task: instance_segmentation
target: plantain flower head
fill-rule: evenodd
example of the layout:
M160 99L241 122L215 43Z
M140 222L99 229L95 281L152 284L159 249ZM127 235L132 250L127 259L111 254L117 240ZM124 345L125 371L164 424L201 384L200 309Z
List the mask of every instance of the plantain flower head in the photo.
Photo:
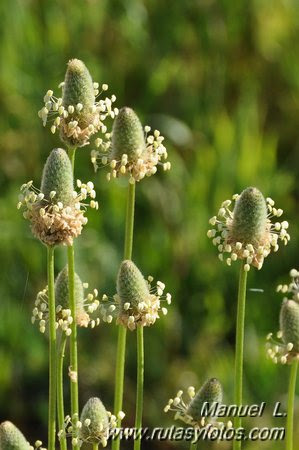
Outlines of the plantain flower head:
M22 433L11 421L5 421L0 424L0 450L32 450L36 449L43 450L47 450L42 447L42 441L36 441L34 446L31 446Z
M98 310L100 302L97 298L98 292L95 288L92 293L85 294L85 289L88 288L88 284L82 282L78 274L75 273L75 292L74 290L76 306L76 324L81 327L89 327L93 328L100 323L100 318L92 318L92 314ZM69 305L69 289L68 266L66 266L58 275L55 281L56 322L56 327L61 329L68 337L71 333L71 324L73 323L73 319ZM48 295L48 286L38 293L35 302L31 319L32 323L38 322L40 332L44 333L49 320Z
M118 114L117 108L112 108L116 98L113 94L111 98L98 99L99 95L108 89L108 85L103 83L101 92L99 92L99 83L94 83L88 70L84 63L78 59L73 59L68 62L64 82L59 85L62 89L62 97L54 97L53 90L48 90L44 97L44 106L38 113L43 122L44 127L51 118L51 131L53 134L59 129L61 139L67 146L72 148L81 147L89 144L90 137L98 132L106 133L105 119L109 116L113 118Z
M289 225L287 221L280 222L275 219L281 217L283 210L275 207L274 201L270 198L265 199L261 192L256 187L249 187L243 191L240 195L237 194L233 196L232 200L227 200L223 202L218 212L217 216L212 217L209 222L214 227L209 230L207 234L219 251L219 258L221 261L225 260L228 265L237 260L240 259L245 261L244 270L249 271L251 266L261 269L265 258L269 255L272 250L275 252L279 249L279 241L281 241L286 245L290 239L290 237L287 231Z
M84 214L87 204L86 199L90 198L89 205L92 208L98 209L98 203L94 200L96 195L92 181L86 184L82 184L80 180L76 181L80 192L74 191L73 180L73 173L70 160L65 150L59 148L51 151L43 170L42 180L40 190L34 187L32 181L22 185L19 199L18 208L24 208L23 216L31 222L31 228L34 235L36 237L47 246L55 246L60 244L67 245L72 245L74 238L78 237L81 233L83 226L87 223L87 219Z
M290 363L295 360L299 360L299 271L295 269L290 270L291 282L289 285L280 285L277 287L277 291L288 295L283 298L280 313L280 329L277 333L275 339L272 332L267 335L267 353L274 363L279 363L283 364Z
M105 139L98 138L95 143L97 148L96 150L92 150L91 157L95 170L97 170L100 164L109 168L107 179L116 178L120 176L128 176L131 183L142 180L146 176L150 176L156 173L158 165L161 165L165 171L170 169L170 163L166 161L168 156L165 146L163 144L164 138L157 129L154 131L153 135L149 134L150 127L143 128L139 119L135 112L131 108L125 107L120 110L114 121L112 134L106 134Z
M207 425L210 419L214 425L224 426L223 424L216 421L212 418L209 419L204 413L203 409L206 404L210 409L216 403L221 405L223 396L221 383L215 377L207 380L197 392L195 392L195 388L191 385L188 389L188 398L184 400L184 393L182 390L178 391L176 397L169 400L164 409L166 413L170 411L175 412L175 420L180 420L194 427L203 427Z
M80 446L84 443L97 445L101 444L105 448L107 445L108 439L110 435L117 426L117 419L121 420L126 416L121 410L115 417L111 412L107 411L104 405L100 399L96 397L92 397L87 401L82 410L80 420L74 417L72 422L71 416L66 416L64 424L64 429L58 432L59 439L66 436L72 435L74 425L79 431L78 438L73 438L72 443Z
M171 304L171 296L168 292L165 297L163 295L165 287L164 283L158 281L155 287L150 286L154 278L150 277L146 281L142 274L135 264L130 260L125 260L121 263L117 278L117 292L111 301L106 295L102 296L101 309L103 320L109 323L115 317L118 322L131 330L135 329L137 325L146 326L153 325L158 318L160 313L167 315L167 308L163 307L161 303L166 301L168 305Z

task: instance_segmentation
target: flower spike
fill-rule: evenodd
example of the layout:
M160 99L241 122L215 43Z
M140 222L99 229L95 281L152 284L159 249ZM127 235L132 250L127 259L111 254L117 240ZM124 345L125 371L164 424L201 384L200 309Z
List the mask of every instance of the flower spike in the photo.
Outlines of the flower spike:
M73 239L80 235L83 227L87 222L87 218L84 215L84 211L87 205L84 201L90 196L89 206L98 210L98 203L94 200L96 195L92 181L85 184L78 180L77 185L81 192L74 191L73 182L73 175L71 163L65 150L59 148L52 150L44 167L41 186L40 190L34 187L32 181L22 185L19 199L18 208L24 207L24 217L30 221L33 234L47 246L55 246L60 244L67 245L72 245Z
M167 162L167 151L163 144L164 138L157 129L152 135L148 135L151 128L147 126L143 129L139 119L135 112L131 108L125 107L120 110L114 122L112 134L106 133L106 139L97 139L95 143L98 150L92 150L91 155L91 159L96 171L100 164L110 167L107 176L108 181L112 178L128 175L131 183L142 180L146 176L150 176L156 173L158 164L162 166L165 171L170 169L170 162Z
M290 293L292 298L284 297L280 312L280 330L276 333L277 339L273 338L273 333L269 333L267 337L267 342L266 346L268 355L274 363L279 363L283 364L290 363L295 360L299 360L299 271L295 269L291 269L290 274L292 280L289 285L279 285L276 290L285 294Z
M0 450L33 450L37 449L42 450L47 450L42 447L42 442L38 440L36 441L34 446L31 446L22 433L11 421L5 421L0 424Z
M104 91L108 89L108 84L102 84L102 90L99 94L99 84L93 82L90 74L84 63L78 59L72 59L68 63L64 82L60 84L62 91L62 97L55 97L52 90L48 90L44 98L44 106L38 113L45 127L48 120L53 117L51 132L54 133L59 129L61 140L69 147L81 147L89 144L90 137L100 131L106 133L105 119L109 116L113 118L117 115L118 110L112 106L116 99L115 94L110 98L106 97L103 101L96 98Z
M209 417L204 413L203 409L205 405L210 409L215 403L222 404L222 386L218 379L214 378L211 378L204 383L196 394L195 389L192 385L188 389L188 400L183 400L184 393L182 390L178 391L176 397L172 399L170 399L164 409L165 414L170 411L175 412L175 420L180 420L196 428L208 426L212 424L217 427L221 427L225 426L222 422L218 422L215 418ZM227 426L232 426L229 422Z
M120 411L117 415L117 417L107 411L104 405L100 399L96 397L92 397L87 401L82 410L80 420L76 417L71 418L70 416L66 416L65 420L64 427L58 434L59 440L63 437L70 436L72 435L73 427L76 426L79 431L79 437L72 439L72 444L81 446L84 442L90 444L101 445L106 448L109 436L113 433L117 426L117 419L123 420L125 416L124 412Z
M151 326L159 317L161 311L163 315L167 315L167 308L162 306L161 302L166 301L169 306L171 303L171 296L168 292L165 297L163 296L165 284L160 281L156 282L156 287L151 288L152 277L148 277L148 280L145 280L142 274L135 264L129 260L125 260L121 264L118 274L117 281L117 292L111 301L105 294L100 305L103 321L110 323L115 317L117 322L122 324L131 330L135 330L137 324L144 326Z
M86 297L84 290L88 285L82 282L79 276L75 272L75 288L74 290L76 306L76 322L79 327L89 327L93 328L100 323L100 319L98 318L93 319L91 315L99 308L100 301L97 299L98 291L94 289L93 293L89 293ZM68 265L58 275L55 282L56 319L56 327L61 329L68 337L71 333L71 324L73 321L69 307L69 295L68 272ZM45 332L49 317L48 302L48 287L47 287L38 293L32 315L31 323L39 322L39 329L41 333Z
M229 266L238 259L245 260L244 270L249 271L251 266L261 269L265 258L269 255L272 250L275 252L279 249L278 241L280 240L286 245L291 238L287 231L289 225L287 221L280 222L271 220L279 217L283 214L283 210L274 207L274 201L270 198L265 199L260 191L254 187L249 187L243 191L240 195L237 194L233 196L232 200L227 200L223 202L217 216L212 217L209 222L214 227L208 231L207 235L218 249L219 253L219 258L222 262L224 258ZM230 207L232 202L236 202L232 210Z

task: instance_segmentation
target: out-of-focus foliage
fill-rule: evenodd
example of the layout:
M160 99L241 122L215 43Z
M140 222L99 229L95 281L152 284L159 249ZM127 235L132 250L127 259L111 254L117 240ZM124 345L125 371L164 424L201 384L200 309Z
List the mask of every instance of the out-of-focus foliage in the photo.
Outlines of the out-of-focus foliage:
M168 315L145 332L146 362L144 423L149 426L172 425L171 418L162 412L163 406L176 391L189 385L199 386L207 377L215 376L222 381L227 403L233 400L233 357L238 267L228 268L217 260L217 253L206 237L208 218L214 214L222 201L249 185L256 185L285 210L285 219L290 221L291 244L268 258L261 272L250 271L249 288L260 288L264 292L248 292L246 330L244 390L246 403L267 401L266 413L261 420L249 419L246 426L281 426L283 422L272 418L272 407L276 401L286 402L288 367L275 366L265 358L264 342L266 333L277 330L281 297L274 292L277 281L288 281L289 268L298 267L299 85L299 4L297 0L94 0L66 1L11 0L0 2L1 30L0 50L1 64L0 180L1 188L0 211L1 242L0 329L0 418L13 420L31 440L46 437L47 399L47 341L29 321L36 293L46 284L45 249L31 235L27 224L15 208L20 184L32 178L39 185L43 164L50 150L61 143L44 128L37 116L45 91L62 81L68 59L72 57L83 59L96 81L109 83L110 91L117 95L117 106L127 105L135 108L144 122L160 129L165 136L172 167L171 172L158 174L137 185L134 259L144 272L165 281L174 299ZM104 169L94 175L90 161L90 147L78 150L76 172L78 178L95 181L101 211L89 213L89 224L76 244L76 266L80 276L101 293L114 293L116 273L122 256L126 188L122 182L106 183ZM108 408L112 409L116 339L116 326L102 325L95 331L80 330L79 356L81 406L91 396L100 396ZM135 334L129 332L125 389L125 408L128 424L133 424L135 397ZM185 448L182 443L174 444L163 442L143 446L149 449ZM65 249L58 249L57 253L57 273L66 262ZM281 449L283 444L271 441L257 444L262 449ZM243 450L257 449L255 442L247 442ZM230 443L222 443L217 448L229 450ZM206 443L204 448L216 448L214 444Z

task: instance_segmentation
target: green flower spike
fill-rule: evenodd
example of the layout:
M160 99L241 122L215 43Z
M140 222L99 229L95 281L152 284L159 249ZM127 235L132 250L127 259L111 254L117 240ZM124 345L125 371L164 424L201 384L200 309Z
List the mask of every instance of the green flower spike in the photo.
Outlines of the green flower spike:
M26 440L24 436L18 428L12 423L7 421L1 423L0 428L0 446L1 450L30 450L30 444Z
M22 185L18 208L24 207L24 217L30 221L33 234L47 246L55 246L60 244L67 245L72 245L73 239L80 235L83 227L87 223L87 219L84 215L86 203L86 199L90 197L89 207L97 209L99 204L94 200L96 195L92 181L83 185L79 179L76 184L80 189L80 193L74 192L73 181L73 175L71 163L65 150L59 148L52 150L44 167L40 191L34 187L32 181Z
M270 254L271 250L275 252L279 249L278 240L281 240L285 245L289 242L290 237L287 231L289 225L287 221L279 222L272 222L271 218L281 217L283 210L274 208L274 201L270 198L265 199L260 191L254 187L249 187L243 191L240 195L237 194L233 196L232 200L227 200L223 202L217 216L211 218L210 223L214 228L209 230L207 234L212 240L214 245L218 248L220 261L226 260L228 265L239 259L245 260L244 270L249 271L251 265L261 269L265 258ZM235 204L231 211L230 207L233 201Z
M108 180L124 175L128 175L131 183L142 180L145 176L150 176L156 173L158 165L162 165L164 170L169 170L171 166L166 160L168 155L163 143L164 138L157 129L152 135L148 135L151 128L147 126L143 129L139 119L135 112L131 108L125 107L120 110L118 115L114 121L112 135L106 133L106 140L98 139L95 142L98 149L92 151L91 156L92 162L97 171L99 164L109 167Z
M92 397L87 402L83 408L81 414L80 421L76 420L76 427L80 430L79 434L78 443L80 445L84 442L91 444L100 444L106 448L110 432L116 428L117 424L117 418L108 411L106 409L101 400L96 397ZM65 420L64 429L59 431L58 437L71 435L73 426L70 416L66 416ZM117 416L121 420L126 416L121 410Z
M90 315L98 309L100 303L97 298L98 292L95 288L93 293L89 293L86 297L83 290L88 287L88 283L82 283L80 278L75 272L75 284L76 318L77 325L81 327L89 327L93 328L100 323L100 318L92 319ZM71 333L71 324L73 321L69 307L69 295L68 272L68 265L58 274L55 283L56 319L56 326L66 333L68 337ZM48 304L48 287L47 287L38 293L32 315L32 323L38 322L40 331L44 334L49 317Z
M99 131L106 133L105 119L109 116L113 118L117 115L118 109L111 107L116 98L113 94L111 98L106 97L103 101L96 98L104 91L108 90L108 85L103 83L101 93L99 93L99 84L93 82L90 74L84 63L80 60L76 59L72 59L68 63L64 82L60 84L62 91L62 97L58 98L53 95L53 91L49 90L44 97L44 106L39 112L39 116L42 120L45 127L48 117L56 117L51 128L52 133L56 133L57 128L60 132L60 136L63 142L69 147L75 148L84 146L89 144L90 137Z
M97 444L97 443L101 442L104 447L107 445L107 440L109 436L109 419L110 419L105 407L102 402L99 398L93 397L88 400L84 407L82 411L80 420L82 424L82 427L80 431L80 439L83 441ZM116 417L113 423L116 424Z
M279 285L276 291L291 295L291 299L284 296L280 312L280 330L276 333L277 340L273 338L273 333L269 333L267 337L267 353L274 363L279 363L283 364L290 363L294 360L299 360L299 271L295 269L290 270L291 282L289 285Z
M11 421L5 421L0 424L0 450L33 450L38 448L40 450L47 450L42 447L42 441L36 441L34 447L30 445L28 441L27 441L22 433Z
M188 389L188 396L189 398L186 402L183 398L183 390L178 391L176 397L170 400L164 409L164 412L172 411L175 412L175 420L179 419L190 425L197 427L203 427L213 422L213 426L220 427L225 425L221 422L217 422L214 418L208 417L204 414L203 408L205 405L210 409L215 403L222 404L222 387L219 381L215 378L211 378L201 387L196 394L194 387L190 386ZM232 426L229 422L227 426Z
M150 283L154 280L150 275L146 281L142 274L135 264L130 260L126 260L121 263L117 278L117 293L111 301L106 295L103 296L101 304L101 310L104 321L111 322L115 316L117 318L117 322L122 324L131 330L135 329L137 324L144 326L149 326L154 324L161 311L165 316L167 313L167 308L161 306L161 301L166 301L168 305L171 304L171 295L168 293L164 299L163 294L166 285L158 280L156 287L152 288Z
M212 378L207 381L200 389L190 403L187 410L187 415L192 417L194 421L198 422L202 419L202 415L201 411L205 403L209 403L209 406L211 406L215 403L222 403L222 387L220 383L216 378Z

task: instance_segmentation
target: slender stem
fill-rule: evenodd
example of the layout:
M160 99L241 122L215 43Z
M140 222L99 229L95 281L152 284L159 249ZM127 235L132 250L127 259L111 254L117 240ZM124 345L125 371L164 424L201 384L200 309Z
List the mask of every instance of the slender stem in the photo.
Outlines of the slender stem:
M58 422L59 430L63 430L64 426L64 404L63 381L63 370L66 342L67 338L65 333L62 331L60 342L58 347L57 360L57 404ZM60 437L60 450L67 450L66 437Z
M123 399L124 375L126 345L126 336L127 330L123 325L119 325L118 338L116 362L115 386L114 399L114 412L117 417L118 412L122 411ZM135 196L135 184L130 183L128 189L125 233L124 254L124 259L131 259L132 257L133 240L134 222ZM120 439L118 438L112 441L112 450L119 450L120 446ZM120 421L118 418L118 428L120 425Z
M288 402L287 418L286 437L286 450L293 450L293 437L294 415L294 403L296 386L296 382L298 366L298 362L297 360L292 363L289 383Z
M242 262L240 269L239 281L238 298L237 323L236 328L235 373L235 385L234 402L237 406L242 405L243 377L243 361L244 339L245 308L246 302L246 293L247 277L247 273L244 269L245 262ZM234 417L234 425L235 429L241 427L242 422L240 417ZM241 441L236 441L236 439L233 443L233 450L241 450Z
M135 422L135 426L136 430L140 430L142 426L143 399L144 375L144 347L143 326L141 325L137 325L137 392L136 407ZM141 446L141 441L140 436L138 431L137 438L134 442L134 450L140 450Z
M192 443L191 441L190 446L190 450L197 450L198 444L198 442Z
M131 259L132 257L133 242L134 222L135 199L135 183L133 184L129 183L128 192L127 204L126 219L125 237L124 250L124 259Z
M68 271L69 293L69 304L73 321L71 325L70 346L70 362L71 398L71 413L73 424L75 425L79 418L78 382L78 364L77 341L77 328L76 319L75 284L75 272L74 249L73 245L68 247ZM72 148L68 147L68 154L72 164L73 173L74 171L76 148ZM78 432L76 426L74 426L72 436L74 438L78 438ZM72 445L73 450L79 450L79 445L73 444Z
M69 292L69 304L73 321L71 325L70 346L70 369L71 391L71 414L73 423L75 424L79 418L78 384L78 367L77 344L77 326L75 318L76 318L76 308L74 286L75 273L74 260L74 247L69 245L68 250L68 270ZM73 438L77 438L77 429L75 425L73 428ZM78 450L80 446L76 445L73 445L73 449Z
M48 287L49 318L49 404L48 427L48 450L55 450L56 424L56 311L55 302L54 279L54 247L47 247L47 265Z
M76 149L77 148L68 148L68 154L71 161L73 172L74 172L75 161Z
M98 448L98 444L94 443L92 444L93 450L98 450L99 446Z

